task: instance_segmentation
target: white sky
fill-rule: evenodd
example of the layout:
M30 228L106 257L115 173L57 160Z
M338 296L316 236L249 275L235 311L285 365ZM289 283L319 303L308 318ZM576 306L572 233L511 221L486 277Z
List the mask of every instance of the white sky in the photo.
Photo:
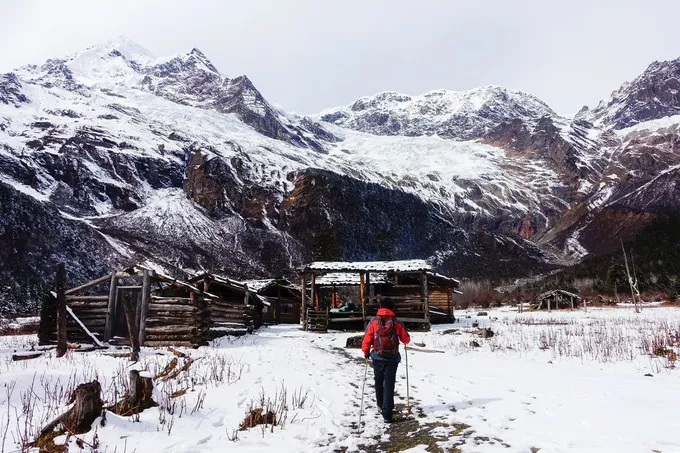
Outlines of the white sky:
M158 56L185 53L195 46L204 51L218 69L229 76L247 75L268 100L298 113L312 114L331 106L348 104L360 97L391 89L412 95L439 88L463 90L491 83L532 93L545 101L560 114L573 114L585 104L593 106L624 82L637 76L651 61L680 58L677 19L680 15L680 1L583 0L418 0L266 0L142 1L114 0L62 1L0 0L0 73L28 63L39 63L48 58L66 55L123 34Z

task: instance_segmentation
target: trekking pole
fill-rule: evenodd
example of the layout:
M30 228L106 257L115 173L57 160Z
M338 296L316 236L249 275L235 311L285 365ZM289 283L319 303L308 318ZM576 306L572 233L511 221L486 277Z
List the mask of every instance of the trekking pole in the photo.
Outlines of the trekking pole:
M364 397L366 378L367 376L368 358L365 358L365 366L363 382L362 387L361 398L360 409L358 427L358 431L360 434L361 430L361 423L363 408Z
M407 393L407 408L408 414L411 414L410 399L410 388L409 383L408 362L408 350L405 345L404 351L405 350L406 375Z

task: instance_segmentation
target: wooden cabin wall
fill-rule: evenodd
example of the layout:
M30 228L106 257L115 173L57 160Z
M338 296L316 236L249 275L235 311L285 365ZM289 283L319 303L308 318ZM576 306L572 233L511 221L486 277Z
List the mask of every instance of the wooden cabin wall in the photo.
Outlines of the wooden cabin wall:
M230 334L240 334L245 333L252 329L254 325L254 315L252 306L246 306L243 302L243 295L238 303L228 303L221 299L210 301L209 305L210 311L210 337L212 338Z
M78 318L89 331L96 335L99 340L103 339L108 309L108 301L84 301L68 300L67 304ZM92 343L93 341L80 327L71 315L67 315L67 338L69 342L77 342Z
M153 296L150 301L146 321L146 327L145 346L169 346L173 345L188 346L199 346L207 343L210 320L210 309L206 300L200 296L188 297L163 297Z

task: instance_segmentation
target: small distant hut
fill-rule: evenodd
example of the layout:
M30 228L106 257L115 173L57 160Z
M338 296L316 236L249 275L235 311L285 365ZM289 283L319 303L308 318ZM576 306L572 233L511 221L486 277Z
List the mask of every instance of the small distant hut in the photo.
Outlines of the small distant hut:
M358 262L313 262L300 269L304 328L308 330L325 331L330 328L339 329L363 329L367 321L377 313L381 299L390 297L395 303L395 311L398 317L412 329L429 330L431 323L454 321L454 304L452 298L460 284L457 280L434 272L432 266L424 260L401 260L397 261Z
M284 278L277 278L273 279L247 280L243 282L249 290L253 291L263 303L263 323L286 324L299 324L301 319L300 313L301 299L301 294L300 289L291 282Z
M549 311L553 309L573 309L581 305L581 298L576 294L563 290L553 290L542 293L538 296L532 308L536 310L547 310Z
M130 344L135 340L139 345L154 346L176 345L199 346L207 343L210 324L210 301L216 297L189 283L181 281L144 266L137 265L123 270L113 272L84 284L64 291L67 315L66 332L69 341L79 342L119 344ZM51 295L43 302L39 333L39 344L55 343L57 339L57 295ZM132 333L128 326L132 326Z

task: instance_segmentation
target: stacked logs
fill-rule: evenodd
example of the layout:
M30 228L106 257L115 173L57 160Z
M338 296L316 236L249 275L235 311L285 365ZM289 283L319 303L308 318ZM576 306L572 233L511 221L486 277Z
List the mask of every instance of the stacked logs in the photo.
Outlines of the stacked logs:
M207 343L207 332L210 321L208 305L203 298L199 296L189 298L175 297L152 297L149 306L145 326L145 338L144 345L153 347L164 346L199 346Z
M227 303L220 300L214 300L210 302L209 312L210 314L210 337L213 338L226 335L238 335L252 332L254 324L253 319L253 307L245 304Z

